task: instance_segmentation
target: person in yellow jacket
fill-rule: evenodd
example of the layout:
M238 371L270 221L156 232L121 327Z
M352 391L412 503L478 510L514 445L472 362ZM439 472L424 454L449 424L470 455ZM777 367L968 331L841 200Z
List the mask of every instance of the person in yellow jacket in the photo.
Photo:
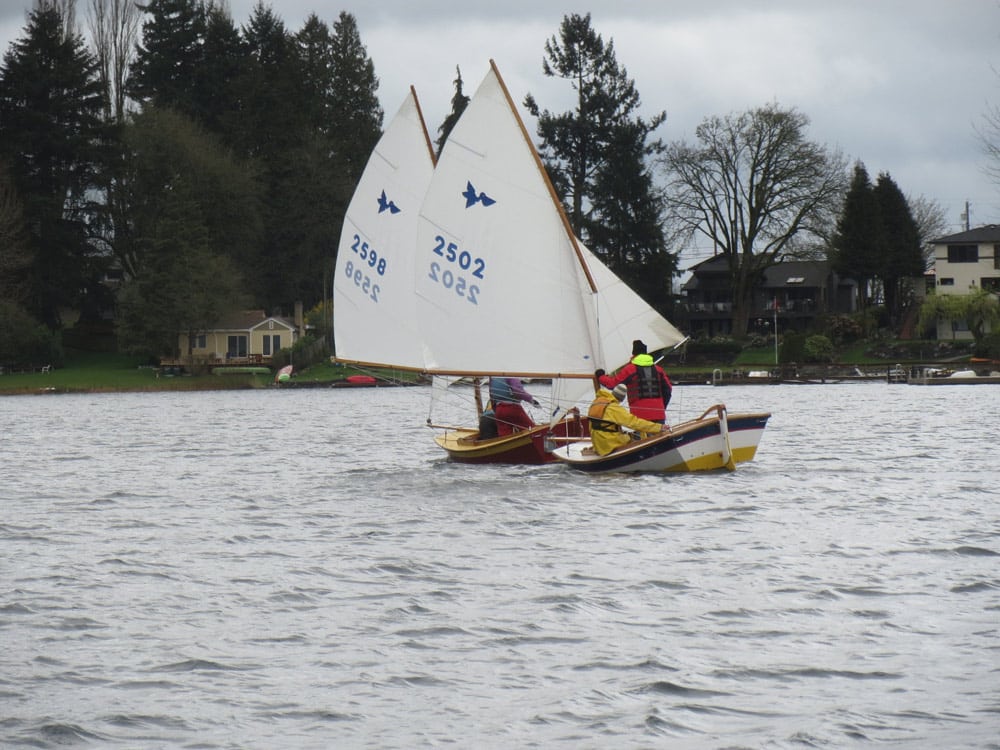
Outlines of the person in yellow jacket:
M599 387L588 412L591 442L594 449L599 455L607 455L617 448L631 442L631 436L623 430L623 425L646 435L659 433L665 429L663 425L637 417L619 403L627 395L627 388L623 382L610 391L604 386Z

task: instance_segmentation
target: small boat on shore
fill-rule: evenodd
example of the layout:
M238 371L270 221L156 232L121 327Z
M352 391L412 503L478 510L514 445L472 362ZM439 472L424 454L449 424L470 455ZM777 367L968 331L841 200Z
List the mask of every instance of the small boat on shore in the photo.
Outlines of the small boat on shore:
M919 367L909 375L907 382L913 385L966 385L989 384L1000 384L1000 371L994 368L989 370L984 369L980 371L970 368L958 370L952 370L936 366Z

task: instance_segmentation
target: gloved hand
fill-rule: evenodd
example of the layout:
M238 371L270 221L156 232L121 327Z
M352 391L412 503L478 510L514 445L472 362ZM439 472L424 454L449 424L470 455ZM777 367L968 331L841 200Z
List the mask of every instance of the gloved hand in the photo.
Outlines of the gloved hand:
M603 377L606 373L604 369L598 368L600 369L595 370L594 377L599 378Z
M532 405L536 407L540 406L540 403L537 399L533 399L531 403L532 403Z

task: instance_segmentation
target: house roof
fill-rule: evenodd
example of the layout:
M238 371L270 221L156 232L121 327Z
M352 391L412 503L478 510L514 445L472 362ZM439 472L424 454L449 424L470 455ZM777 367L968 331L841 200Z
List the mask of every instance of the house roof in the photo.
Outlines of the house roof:
M765 288L810 287L815 288L824 286L830 271L828 262L820 260L810 261L789 261L780 262L766 270L760 287ZM689 268L695 274L682 285L682 290L687 291L700 288L699 275L710 276L729 271L725 256L716 255Z
M231 315L215 324L210 330L235 330L248 331L258 327L269 321L274 321L289 329L295 329L295 323L289 319L277 316L267 316L263 310L245 310Z
M692 272L717 272L728 271L728 262L725 254L716 254L686 269Z
M764 278L760 286L766 288L806 287L811 288L823 287L830 272L828 261L785 261L769 268L764 273Z
M994 224L981 226L958 233L941 237L933 240L931 244L983 243L990 242L1000 242L1000 225Z

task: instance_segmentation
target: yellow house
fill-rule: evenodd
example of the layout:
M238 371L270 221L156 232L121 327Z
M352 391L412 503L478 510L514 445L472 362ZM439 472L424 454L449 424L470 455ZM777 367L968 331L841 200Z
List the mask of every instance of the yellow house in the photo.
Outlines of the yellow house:
M298 338L301 326L291 319L277 316L266 316L263 310L251 310L238 313L219 323L214 327L193 336L184 333L180 334L178 343L182 362L190 361L208 364L246 364L269 363L273 355L282 349L291 347ZM296 316L300 319L300 307L296 306Z
M986 225L934 240L936 289L938 294L967 294L979 288L995 293L1000 293L1000 225ZM938 339L971 339L972 335L963 321L939 320L937 326Z

